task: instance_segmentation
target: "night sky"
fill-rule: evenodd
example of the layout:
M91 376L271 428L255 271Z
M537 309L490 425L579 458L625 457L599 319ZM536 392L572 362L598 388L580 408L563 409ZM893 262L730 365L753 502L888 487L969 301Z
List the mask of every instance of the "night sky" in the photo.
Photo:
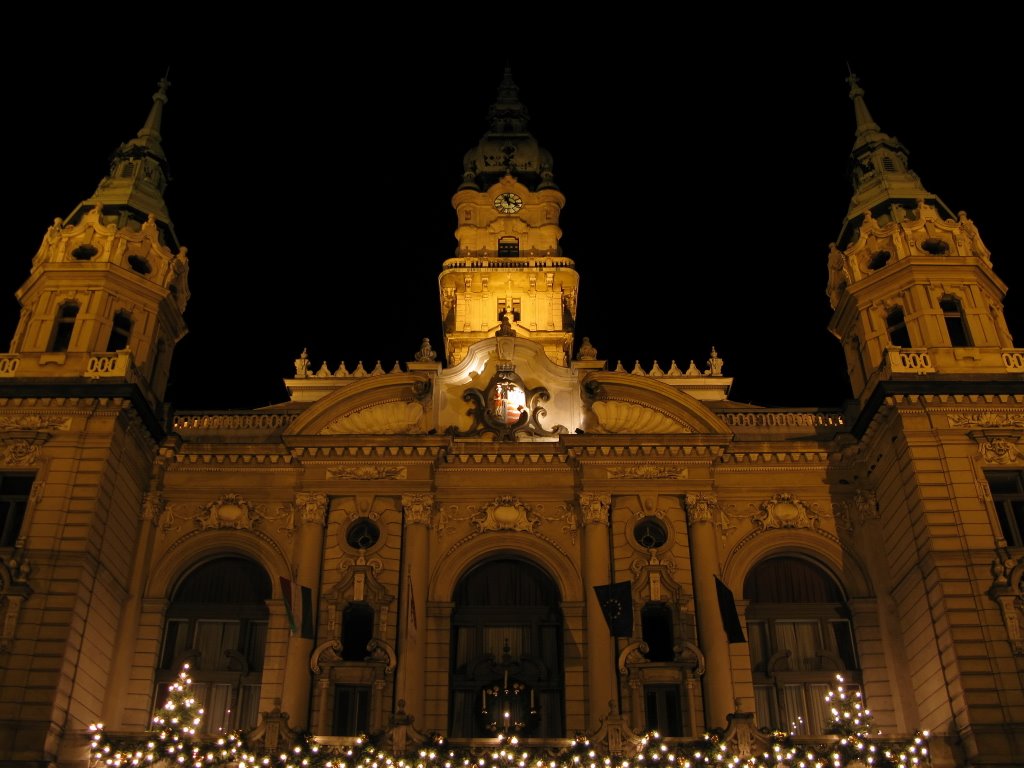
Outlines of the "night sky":
M142 127L155 85L169 62L171 85L162 134L173 180L166 197L179 238L189 248L191 300L185 316L191 332L177 347L168 397L179 410L259 407L288 399L281 380L293 374L292 360L307 346L315 370L326 357L330 369L409 361L424 335L443 350L437 280L442 261L453 252L455 217L449 201L461 179L462 155L479 140L507 58L531 116L531 131L554 156L555 179L566 196L562 245L581 275L577 341L587 335L609 363L703 365L714 343L735 383L731 399L765 405L836 406L850 396L840 344L827 332L826 257L849 202L848 159L854 127L845 62L858 71L875 122L905 145L926 188L975 221L1009 290L1006 319L1019 347L1024 345L1024 268L1018 246L1019 188L1024 179L1018 122L1008 115L1022 69L1016 53L1000 47L967 53L957 46L900 45L901 54L882 52L876 44L720 44L712 55L652 40L640 58L608 42L567 54L557 39L484 50L465 44L376 49L370 56L341 48L296 58L252 42L235 57L201 39L84 64L75 50L35 62L31 71L8 64L3 78L10 110L7 123L9 244L0 273L0 294L10 297L23 281L47 226L93 192L114 149ZM18 304L10 298L0 301L0 336L9 338L17 324Z

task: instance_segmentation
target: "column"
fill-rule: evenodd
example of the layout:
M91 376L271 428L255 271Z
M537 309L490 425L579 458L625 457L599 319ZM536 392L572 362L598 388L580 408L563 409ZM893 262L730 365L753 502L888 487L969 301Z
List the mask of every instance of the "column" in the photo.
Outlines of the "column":
M608 495L583 493L578 497L583 523L582 549L583 580L586 604L587 634L588 714L590 730L595 731L601 726L600 719L608 714L610 704L616 697L613 686L616 677L613 639L593 587L610 583L609 521L610 499Z
M685 502L687 515L700 648L705 658L706 670L704 678L704 719L706 728L727 727L726 716L734 710L734 703L729 646L720 613L715 578L719 573L718 544L714 527L714 517L719 512L717 498L711 494L686 494Z
M142 588L146 580L145 571L150 564L155 533L166 502L158 493L150 491L144 497L138 545L135 552L127 598L121 609L121 619L118 627L111 667L110 681L104 699L102 714L103 722L112 730L122 726L126 699L134 657L141 613Z
M403 709L405 713L424 722L427 636L426 607L429 584L429 528L435 498L430 494L409 494L402 497L404 523L403 558L404 571L401 575L399 593L398 660L396 672L396 711Z
M309 588L312 592L312 604L315 618L318 612L320 576L328 498L325 493L296 493L295 507L298 527L296 532L292 559L294 580L298 586ZM292 730L301 731L308 729L311 685L310 659L316 638L302 638L300 625L289 637L281 702L282 711L289 715L288 725ZM301 603L292 607L297 621L301 621Z

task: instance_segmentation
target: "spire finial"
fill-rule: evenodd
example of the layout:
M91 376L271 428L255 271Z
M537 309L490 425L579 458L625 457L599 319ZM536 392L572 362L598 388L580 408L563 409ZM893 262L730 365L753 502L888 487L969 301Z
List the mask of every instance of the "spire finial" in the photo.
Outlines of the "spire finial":
M162 150L160 146L160 134L163 106L167 101L167 91L171 84L168 79L169 71L169 66L167 72L158 82L157 89L152 98L153 104L145 123L138 133L138 139L151 150L157 150L162 156Z
M874 121L866 105L864 98L865 92L859 83L859 79L848 65L849 74L846 81L850 86L849 98L853 101L855 114L856 126L855 137L856 135L855 147L867 141L869 137L877 134L880 130L878 125Z

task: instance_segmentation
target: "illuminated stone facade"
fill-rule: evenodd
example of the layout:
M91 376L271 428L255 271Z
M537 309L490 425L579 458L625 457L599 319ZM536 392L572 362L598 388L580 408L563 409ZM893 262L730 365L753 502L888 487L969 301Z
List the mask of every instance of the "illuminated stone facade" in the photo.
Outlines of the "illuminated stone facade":
M173 347L184 334L187 261L163 204L164 158L159 136L165 84L140 135L122 147L96 193L48 230L19 297L24 310L9 354L0 356L0 496L5 500L0 581L0 759L5 765L83 764L86 725L102 720L112 732L141 732L181 662L192 661L211 727L256 726L250 737L270 746L304 729L333 744L366 729L399 751L436 732L471 741L507 729L551 744L584 730L613 750L653 724L678 739L726 725L729 712L753 710L759 724L821 733L816 697L838 670L862 688L883 731L896 735L931 728L938 764L1018 765L1024 724L1024 565L1024 350L1014 348L1002 315L1003 286L970 219L950 212L906 166L906 152L874 124L855 81L854 199L837 243L826 252L834 332L844 344L856 401L843 411L762 408L730 402L723 361L712 351L705 366L610 370L587 339L573 339L579 275L559 245L562 204L550 156L529 133L516 87L506 74L484 139L465 156L465 179L453 197L458 251L439 266L446 367L428 342L394 371L318 367L304 354L296 361L289 402L261 410L175 414L165 424L161 408ZM625 583L605 617L594 588ZM728 631L725 587L734 596L742 637ZM617 611L628 631L610 637Z

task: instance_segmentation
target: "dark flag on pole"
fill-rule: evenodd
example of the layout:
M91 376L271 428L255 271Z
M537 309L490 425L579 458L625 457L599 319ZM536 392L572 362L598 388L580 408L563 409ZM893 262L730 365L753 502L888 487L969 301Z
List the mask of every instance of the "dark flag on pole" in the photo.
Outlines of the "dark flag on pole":
M612 637L631 637L633 629L633 610L632 603L631 582L626 581L594 587L597 598L611 633Z
M715 581L719 607L724 629L729 643L741 643L746 642L738 614L733 595L730 589L716 576Z

